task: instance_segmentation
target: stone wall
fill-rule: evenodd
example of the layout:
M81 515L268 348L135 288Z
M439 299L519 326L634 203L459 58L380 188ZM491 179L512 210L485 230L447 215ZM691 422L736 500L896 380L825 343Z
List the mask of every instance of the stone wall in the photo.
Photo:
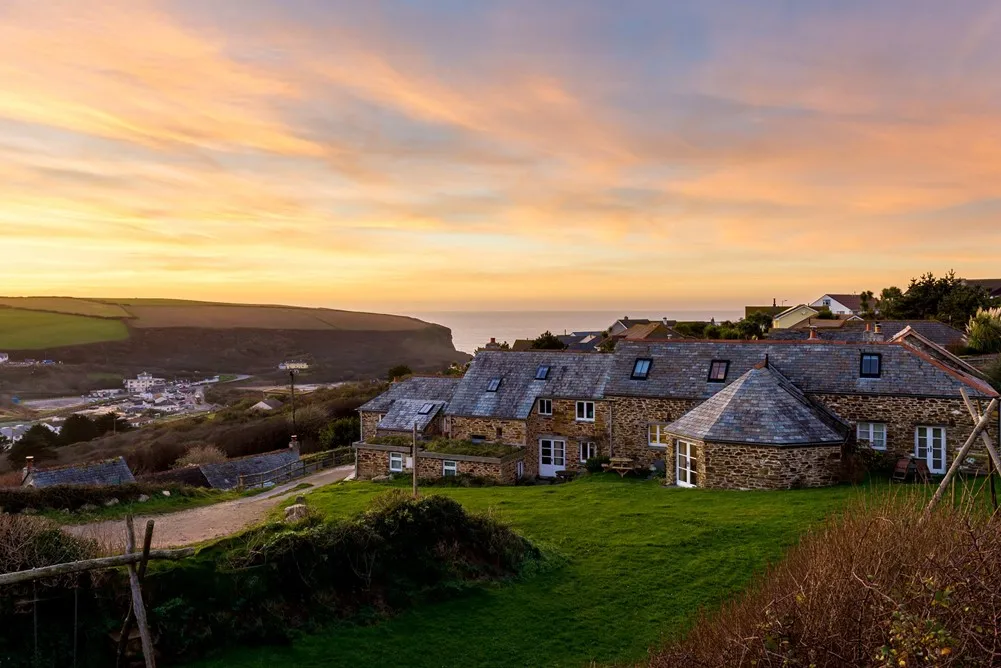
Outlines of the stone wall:
M670 447L666 449L650 448L648 441L649 424L667 424L677 419L700 402L692 400L625 397L613 397L611 401L612 445L612 456L634 458L638 466L647 467L659 459L664 461L669 482L673 482L673 451Z
M390 452L400 452L404 454L404 465L410 454L406 448L392 448L388 450L364 448L360 447L356 449L356 474L359 479L370 479L374 477L390 474L389 466Z
M484 437L488 442L500 442L512 445L526 445L526 421L487 418L450 416L450 438L458 440L469 440L475 435Z
M713 489L783 489L801 487L818 487L836 484L839 480L841 457L841 445L792 447L738 445L695 442L699 479L698 486Z
M418 477L435 479L443 477L443 464L444 460L457 461L457 473L490 478L502 484L513 484L516 480L517 462L521 460L521 456L511 456L501 459L461 456L451 456L438 453L422 453L418 458ZM390 452L399 452L403 454L405 467L407 458L411 457L411 449L394 446L379 446L369 447L361 446L356 449L356 470L358 479L369 479L390 474ZM404 469L408 473L412 469Z
M579 460L580 442L595 442L599 456L609 454L609 433L608 428L610 409L610 403L606 401L595 401L595 420L591 422L576 421L576 400L560 399L552 399L552 416L539 415L536 406L527 421L528 435L526 449L526 462L526 475L537 475L539 462L539 439L550 435L564 437L566 441L566 470L575 470L583 468Z
M852 424L853 434L855 425L860 421L887 423L887 452L902 456L913 454L915 449L915 430L918 425L945 427L947 448L950 455L947 459L947 465L973 431L974 423L961 399L872 396L866 395L812 395L843 419ZM998 443L998 417L995 411L988 432L993 441ZM982 452L986 450L979 440L973 451ZM980 410L985 410L988 402L981 400Z
M381 414L372 412L360 412L361 430L361 436L360 441L364 442L375 437L377 433L377 427L381 418Z

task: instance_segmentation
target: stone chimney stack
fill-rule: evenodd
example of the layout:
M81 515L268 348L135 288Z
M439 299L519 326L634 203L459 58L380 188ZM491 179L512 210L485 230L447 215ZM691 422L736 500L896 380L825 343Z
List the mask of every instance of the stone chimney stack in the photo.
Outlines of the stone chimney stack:
M291 450L297 453L299 452L299 443L296 435L292 435L288 446L290 450Z
M809 327L809 340L819 340L819 337L817 333L817 328L814 324Z
M865 325L865 332L868 333L871 331L871 323L867 321Z

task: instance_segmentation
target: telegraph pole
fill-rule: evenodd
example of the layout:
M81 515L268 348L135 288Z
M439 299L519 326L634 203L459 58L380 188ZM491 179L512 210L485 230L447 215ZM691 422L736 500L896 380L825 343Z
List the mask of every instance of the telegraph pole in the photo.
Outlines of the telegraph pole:
M296 436L295 401L295 377L300 371L308 369L309 365L305 362L287 361L279 365L279 370L286 370L289 372L290 382L291 418L292 424L292 433Z

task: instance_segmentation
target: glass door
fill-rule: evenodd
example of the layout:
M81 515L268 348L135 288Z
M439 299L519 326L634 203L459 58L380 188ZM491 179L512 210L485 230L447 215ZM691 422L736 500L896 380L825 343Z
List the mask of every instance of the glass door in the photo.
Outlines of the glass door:
M915 447L915 457L925 461L930 472L934 474L944 474L946 469L946 443L944 427L924 426L918 426L916 430Z

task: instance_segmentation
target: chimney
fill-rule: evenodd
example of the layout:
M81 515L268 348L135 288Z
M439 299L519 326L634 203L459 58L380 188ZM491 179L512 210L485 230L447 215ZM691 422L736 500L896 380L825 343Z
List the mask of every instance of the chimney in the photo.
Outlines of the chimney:
M288 448L297 454L299 453L299 445L297 435L292 435L289 444Z
M773 308L776 308L777 306L777 298L773 298Z
M819 338L817 334L817 328L814 324L809 327L809 340L818 340Z
M871 331L871 323L870 323L867 321L865 325L865 330L867 333Z
M25 473L29 473L29 472L33 471L33 456L25 456Z
M492 344L496 344L496 339L495 337L491 337L490 339L490 343Z

